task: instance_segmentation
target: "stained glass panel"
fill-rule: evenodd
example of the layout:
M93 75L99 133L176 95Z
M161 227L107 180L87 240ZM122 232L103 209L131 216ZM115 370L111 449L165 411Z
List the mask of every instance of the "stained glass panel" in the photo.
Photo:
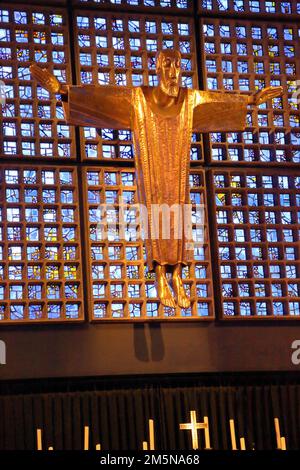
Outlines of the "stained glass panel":
M117 19L114 15L107 13L92 13L85 11L79 11L76 17L77 52L78 60L77 65L78 75L82 84L90 84L130 86L148 85L152 86L156 85L155 56L158 50L168 48L180 48L182 55L182 86L197 87L196 63L193 24L189 18L179 18L175 17L163 20L159 17L140 16L122 14ZM108 159L121 160L133 158L132 137L129 131L118 131L110 129L97 130L89 127L81 129L82 147L82 155L84 159ZM203 157L201 135L194 135L191 153L191 160L201 161Z
M154 274L148 271L145 260L145 253L140 235L139 215L136 197L135 174L132 168L122 169L118 168L88 167L85 171L85 193L87 208L87 221L89 232L89 257L92 261L90 265L90 289L89 296L91 308L90 316L91 320L138 319L163 318L173 318L177 319L188 318L211 318L213 314L211 271L207 233L206 218L203 227L203 213L197 217L196 205L193 205L194 241L194 260L189 268L183 271L184 286L187 292L191 296L192 304L190 309L168 309L159 304L156 291ZM204 202L204 173L200 170L192 170L190 177L191 195L199 194L199 204ZM129 191L133 195L128 199ZM119 302L114 301L119 298Z
M7 165L0 167L1 195L7 195L2 198L0 226L0 298L3 311L1 323L39 321L57 321L78 320L83 318L81 253L77 197L77 172L75 168L31 167ZM64 196L66 192L73 196L66 200Z
M295 305L300 305L299 286L299 204L299 185L300 177L297 172L281 174L264 170L242 171L233 170L224 172L213 171L215 199L215 208L217 216L217 230L219 269L222 291L223 318L239 317L278 316L287 318L295 314ZM258 210L252 211L253 205Z
M261 0L198 0L199 13L208 11L211 12L218 12L243 15L254 14L258 16L261 14L266 14L271 17L275 14L284 16L289 15L296 15L300 14L300 2L296 0L285 1L275 0L277 1Z
M5 84L5 104L0 107L0 125L3 130L3 137L0 141L0 157L17 158L65 158L72 159L76 155L75 151L73 129L65 124L61 102L57 101L31 79L29 67L34 60L43 68L45 67L51 72L63 83L71 81L71 75L68 42L68 24L66 11L56 7L54 13L52 9L43 6L42 10L38 6L30 8L24 5L21 10L3 6L0 10L0 78Z
M267 162L275 165L292 163L298 164L300 160L299 125L299 104L297 96L297 78L300 70L299 27L297 23L256 24L248 21L208 19L203 22L202 26L206 65L204 69L206 85L207 89L215 90L234 91L244 93L254 92L269 86L282 86L284 91L283 95L257 107L249 107L247 122L248 126L243 133L216 133L210 135L211 153L211 161L217 161L246 162L252 164L256 162ZM222 40L225 34L224 27L226 32L226 42Z
M162 8L164 10L172 9L176 9L192 11L193 4L192 0L73 0L73 4L85 4L96 5L99 7L107 8L108 7L116 7L118 8L123 7L128 9L133 8L135 9L139 7L146 7L150 9L154 7L158 8Z

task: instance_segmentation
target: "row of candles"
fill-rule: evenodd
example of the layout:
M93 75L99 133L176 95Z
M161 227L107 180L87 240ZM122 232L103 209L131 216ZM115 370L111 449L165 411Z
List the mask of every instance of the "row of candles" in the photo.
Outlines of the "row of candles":
M210 443L209 425L209 421L207 416L204 417L203 422L197 422L196 410L190 410L190 423L181 423L179 426L180 430L187 430L191 432L192 440L192 446L193 450L199 450L198 430L203 429L204 433L205 445L204 450L212 450ZM239 438L240 449L238 449L236 435L234 419L230 419L229 422L231 442L231 446L233 451L239 450L244 451L246 450L246 445L244 436ZM154 419L149 419L148 423L149 429L149 441L143 441L142 446L142 450L155 450L154 423ZM276 436L277 448L279 450L286 450L286 441L285 437L281 436L279 419L275 416L274 420L274 424ZM84 426L84 449L85 451L89 450L90 434L90 430L89 426ZM42 439L42 430L37 428L37 450L39 451L43 450ZM101 451L101 445L99 442L96 446L96 450ZM47 450L51 451L54 450L51 445Z

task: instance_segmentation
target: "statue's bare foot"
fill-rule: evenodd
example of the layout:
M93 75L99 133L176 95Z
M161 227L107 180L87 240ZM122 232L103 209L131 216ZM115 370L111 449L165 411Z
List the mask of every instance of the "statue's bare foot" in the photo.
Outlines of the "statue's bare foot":
M160 300L163 305L168 307L175 308L176 304L171 291L166 277L165 270L162 266L158 266L156 270L158 296Z
M173 273L172 282L173 287L177 300L178 306L182 308L189 308L190 306L190 300L187 296L183 285L182 280L177 270L176 269Z
M160 300L163 305L168 307L175 308L176 306L175 301L171 292L169 285L165 276L161 276L157 281L157 286L158 296Z

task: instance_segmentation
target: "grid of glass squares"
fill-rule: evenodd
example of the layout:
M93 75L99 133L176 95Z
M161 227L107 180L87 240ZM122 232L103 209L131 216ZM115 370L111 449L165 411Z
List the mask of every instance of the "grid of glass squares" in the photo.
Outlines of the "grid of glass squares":
M158 50L168 48L178 48L182 54L182 85L189 87L197 87L197 80L193 22L188 18L129 15L123 14L118 16L104 12L93 12L81 11L76 13L76 28L77 44L76 53L78 58L77 69L81 84L90 84L130 86L148 85L153 86L157 84L157 79L155 71L155 56ZM82 155L84 159L133 159L133 154L131 133L127 131L115 131L111 129L97 130L88 126L80 130L83 142ZM191 160L202 160L202 150L201 139L199 135L193 137L193 142Z
M273 1L267 0L198 0L199 9L199 13L206 12L215 12L244 14L253 14L257 15L262 14L273 15L271 14L283 15L300 14L300 2L296 0L284 1L277 0Z
M68 26L66 10L58 8L20 6L14 9L10 6L1 5L0 14L0 80L5 83L5 105L0 108L0 157L13 157L66 158L70 159L75 157L75 149L72 144L73 138L73 130L65 123L61 103L56 101L47 91L36 85L31 76L29 67L32 62L38 63L42 68L46 68L56 76L62 83L71 81L69 52L68 47Z
M98 166L85 168L84 173L86 205L85 209L88 231L88 255L90 269L89 276L89 300L91 320L101 320L192 319L213 318L213 306L207 223L206 218L196 221L201 215L197 207L204 203L204 173L200 170L192 170L190 175L191 199L193 210L194 260L190 266L183 269L183 279L186 290L192 301L191 309L173 309L164 307L159 303L156 291L154 274L149 272L145 260L145 255L139 233L139 228L135 180L135 174L133 168L107 168Z
M0 223L0 323L32 322L77 320L83 318L82 296L81 251L79 225L77 183L77 169L60 166L58 170L50 166L26 166L7 164L0 167L0 192L1 196Z
M88 4L98 6L109 7L128 7L126 8L135 7L145 7L150 9L152 7L167 9L171 9L192 10L192 0L73 0L73 4Z
M198 85L195 67L193 28L193 23L189 18L167 17L162 18L157 16L131 15L122 14L117 16L109 13L83 11L77 12L76 21L77 49L79 57L79 65L78 70L82 84L93 83L123 85L148 85L152 86L157 83L155 71L155 56L158 49L177 48L181 51L183 59L182 65L183 69L183 85L190 87Z
M207 90L222 90L230 92L234 90L244 93L254 92L268 86L282 86L284 90L283 96L249 110L246 130L242 133L231 132L225 133L215 132L210 135L211 153L211 161L251 162L274 163L300 163L300 138L299 103L296 95L297 87L297 80L300 70L300 51L299 44L300 28L298 24L276 23L256 23L245 21L206 19L202 25L205 56L205 74Z
M72 83L70 69L68 13L66 8L38 6L29 7L23 2L24 6L5 4L0 6L0 78L6 84L6 103L0 112L0 153L3 158L15 158L15 162L1 167L0 258L0 323L71 321L83 318L82 301L81 246L79 228L79 208L82 203L87 233L88 298L92 307L89 320L212 319L214 314L208 231L205 218L205 243L195 243L194 262L183 273L185 287L192 300L192 309L174 311L161 306L156 295L154 275L147 271L143 246L136 234L134 204L137 200L133 167L108 167L104 160L124 161L134 159L130 131L81 129L81 157L95 164L83 168L84 182L83 202L78 199L73 129L65 124L61 104L34 83L29 74L29 65L33 60L50 69L61 82ZM212 172L215 188L216 233L212 234L213 258L218 253L219 276L215 279L222 297L215 292L216 301L222 303L222 319L249 318L300 318L299 266L300 174L282 167L299 163L299 106L296 95L299 70L299 48L300 28L295 19L300 10L299 1L198 0L198 10L206 18L199 21L204 53L202 67L206 89L246 93L271 85L284 86L284 96L253 110L249 107L247 131L240 133L211 133L210 138L210 161L230 164L230 170L219 169ZM183 86L198 88L193 8L191 0L73 0L74 35L78 42L73 45L78 84L156 85L155 58L157 49L179 47L183 57ZM204 201L206 190L202 170L193 166L191 173L191 201L195 205ZM127 215L131 223L122 239L116 220L119 195L130 204ZM58 167L16 164L18 157L43 159L57 157ZM202 137L193 134L191 160L203 163ZM290 22L245 20L249 13L254 18L290 16ZM261 170L240 170L234 165L241 162L260 164ZM106 202L113 206L105 222L101 216L101 204ZM208 18L210 13L222 12L222 19ZM262 168L270 164L280 168L273 171ZM71 160L67 168L59 158ZM201 236L201 231L194 226L195 236ZM226 20L226 12L237 19ZM213 211L209 219L215 225ZM108 238L102 236L106 227ZM192 220L198 222L195 211Z
M84 140L84 159L93 160L112 160L121 161L134 159L134 152L132 140L132 135L131 131L127 130L99 129L85 127L80 130L82 137ZM190 153L191 161L203 161L203 144L201 134L193 133Z
M213 171L217 231L216 235L218 248L219 268L222 296L223 318L266 317L296 317L300 315L299 245L300 201L300 172L257 170L240 171L233 169L229 171Z

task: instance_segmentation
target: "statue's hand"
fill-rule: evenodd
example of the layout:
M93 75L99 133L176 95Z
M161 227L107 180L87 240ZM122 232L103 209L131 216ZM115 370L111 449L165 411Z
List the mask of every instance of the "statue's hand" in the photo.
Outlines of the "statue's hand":
M258 105L264 103L269 100L282 95L283 93L283 87L281 86L270 86L259 91L253 95L249 97L249 104Z
M30 67L30 72L33 78L38 82L40 86L48 90L49 92L57 94L65 94L66 92L63 87L63 86L57 79L57 78L46 69L43 69L40 67L35 63L33 63Z

